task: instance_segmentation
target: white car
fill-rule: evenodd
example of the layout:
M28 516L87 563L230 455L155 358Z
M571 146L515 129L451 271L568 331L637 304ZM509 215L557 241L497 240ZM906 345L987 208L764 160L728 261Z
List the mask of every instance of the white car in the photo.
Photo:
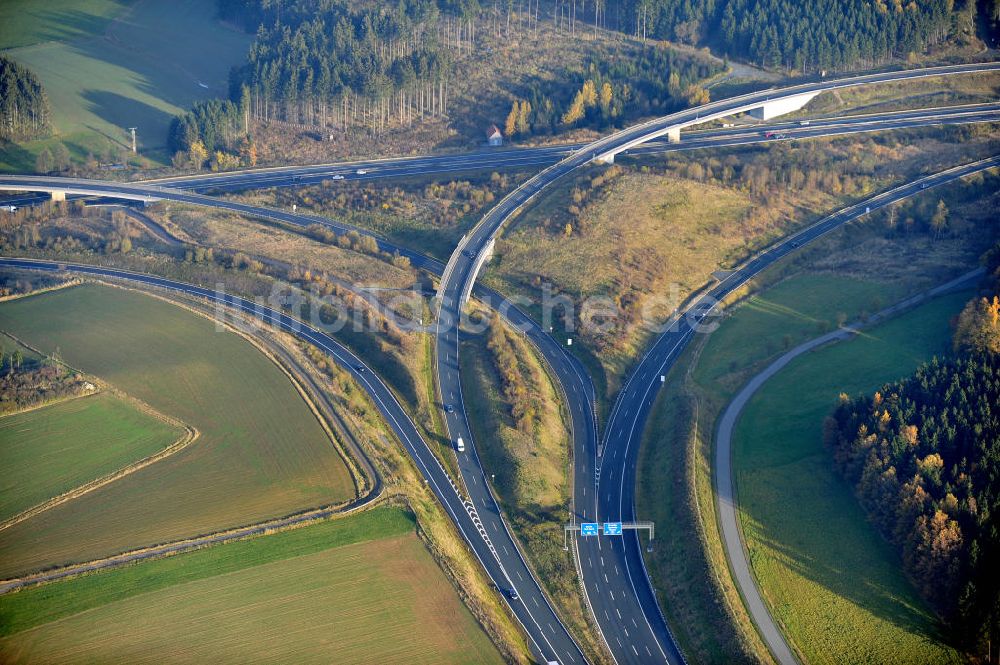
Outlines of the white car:
M17 210L17 206L13 205L2 205L4 206L0 206L0 210L6 211L9 212L14 212Z
M356 172L357 175L365 175L367 174L367 170L363 169L357 169Z
M340 174L333 174L335 175L331 176L331 180L343 180L344 176Z

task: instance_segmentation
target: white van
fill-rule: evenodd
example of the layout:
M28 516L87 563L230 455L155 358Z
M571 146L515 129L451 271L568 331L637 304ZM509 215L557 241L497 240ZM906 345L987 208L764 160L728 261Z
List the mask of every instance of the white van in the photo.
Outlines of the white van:
M464 452L465 450L465 445L463 440L462 437L458 437L456 441L456 448L457 452Z

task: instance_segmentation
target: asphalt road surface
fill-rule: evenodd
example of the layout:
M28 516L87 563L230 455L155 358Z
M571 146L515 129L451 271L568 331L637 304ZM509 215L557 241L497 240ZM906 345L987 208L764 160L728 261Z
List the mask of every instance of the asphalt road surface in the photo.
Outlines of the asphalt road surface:
M583 655L552 610L510 537L496 506L474 504L457 488L392 392L364 362L325 333L283 313L236 296L152 275L90 265L41 260L0 257L0 266L34 270L71 272L82 275L126 280L202 298L246 314L293 335L323 351L348 372L369 395L382 416L402 443L435 494L525 630L533 651L543 662L555 660L565 663L585 663ZM516 599L509 591L517 588Z
M937 173L878 195L837 212L782 240L744 264L681 312L670 324L669 329L658 338L633 372L620 393L610 415L603 442L597 488L598 511L602 519L628 521L635 519L634 495L638 450L650 411L664 376L694 335L711 327L717 303L778 260L808 243L848 223L895 202L970 174L1000 166L999 156ZM638 535L632 531L612 548L603 547L605 559L602 566L594 566L595 572L606 573L609 565L615 565L636 590L636 596L623 599L610 597L599 584L592 590L591 601L597 612L604 612L598 608L613 606L625 613L658 611L651 587L648 583ZM602 625L606 637L613 642L635 637L634 631L625 635L630 620ZM658 538L686 537L671 532L669 523L658 526ZM665 623L659 626L650 621L650 629L664 631ZM637 602L647 604L641 608L621 608ZM665 640L666 634L656 633L657 641Z
M321 183L339 175L346 181L375 181L479 171L507 171L545 167L557 163L584 144L567 144L556 146L484 150L468 153L303 166L273 167L223 173L176 177L130 183L116 183L121 185L175 188L195 193L231 192L274 187L295 187ZM680 144L655 141L630 149L626 154L634 156L852 134L856 133L946 124L961 124L1000 121L1000 103L990 103L810 119L808 126L798 121L772 122L686 133ZM21 194L3 199L3 205L30 205L49 199L45 194ZM156 196L158 191L130 189L134 194ZM103 181L74 180L79 184Z
M781 97L891 81L1000 70L1000 63L987 63L865 75L754 93L686 110L641 124L595 141L534 176L503 198L461 241L446 266L439 290L441 301L437 339L438 383L445 399L455 410L445 416L452 440L462 437L467 449L459 458L461 475L483 476L465 413L458 368L458 318L491 251L491 243L503 226L541 192L562 177L593 162L596 157L633 145L647 137L660 136L669 128L744 111ZM646 571L637 533L633 530L621 537L573 538L573 544L586 598L607 647L618 663L666 662L677 665L685 661L662 613ZM657 340L619 395L605 430L605 439L595 458L587 457L595 443L574 439L574 510L584 522L582 511L592 505L594 521L634 522L635 466L639 443L660 376L706 314L688 310L696 320L689 325L684 318L679 319L676 332L666 334ZM800 232L735 272L711 292L726 291L728 283L738 285L802 243L828 232L829 228L812 237L809 230ZM852 212L844 212L845 219L825 220L832 229L850 219ZM484 503L495 502L488 486L482 489ZM877 208L881 199L875 196L868 205ZM586 428L574 422L574 434ZM573 415L582 410L571 406ZM694 304L704 306L704 298Z
M683 661L653 596L638 548L637 537L578 539L573 544L592 608L606 642L619 662ZM576 361L518 310L510 308L506 316L527 332L556 371L572 412L575 446L574 491L576 515L579 521L624 519L632 506L636 445L630 445L632 436L641 434L646 413L633 420L623 448L610 421L602 458L598 456L593 408L593 388ZM471 505L463 503L473 530L467 531L453 506L445 505L466 535L479 531L488 550L497 559L494 567L471 542L489 572L506 591L516 588L519 600L510 602L541 656L570 663L583 656L545 601L513 543L481 468L463 408L445 416L452 439L463 436L468 450L459 456L460 467ZM462 407L457 358L457 326L451 324L457 316L458 306L472 290L489 241L518 209L559 177L590 162L598 152L609 151L677 123L697 121L699 108L630 128L599 141L544 170L501 201L465 239L444 271L440 293L443 299L438 340L439 384L444 402ZM219 207L300 226L318 222L342 234L353 227L321 218L259 208L150 185L71 181L95 195L115 196L124 193ZM910 70L797 86L794 93L932 75L926 70ZM837 126L785 126L788 139L865 130L874 120L837 122ZM693 145L695 138L676 146L662 145L658 150L733 145L768 139L756 128L757 136L728 134L706 138L704 145ZM700 110L717 114L757 103L784 92L767 91L707 105ZM916 125L906 123L939 124L943 118L897 117L879 120L881 129ZM45 187L54 179L11 176L0 178L0 186ZM415 267L442 274L441 264L416 252L403 250ZM937 68L933 75L997 69L998 62L983 65ZM616 481L614 465L607 467L608 453L621 449L623 465ZM499 308L505 304L497 294L476 287L476 294ZM397 434L404 425L384 413ZM538 622L531 613L532 601L544 617ZM380 247L388 251L402 250L380 239ZM613 412L630 399L625 390ZM409 451L416 444L401 436ZM418 165L409 174L427 173ZM617 514L613 490L618 485ZM997 110L977 109L976 113L993 113ZM494 544L501 541L503 555Z
M755 376L743 387L728 405L720 418L714 458L715 471L715 498L726 555L734 578L753 621L776 661L782 665L795 665L798 661L760 595L742 537L737 512L731 461L733 431L742 411L750 400L767 381L796 358L819 347L857 335L860 327L873 325L927 300L982 276L984 270L980 268L932 289L882 310L863 323L857 323L837 329L802 343L784 354Z

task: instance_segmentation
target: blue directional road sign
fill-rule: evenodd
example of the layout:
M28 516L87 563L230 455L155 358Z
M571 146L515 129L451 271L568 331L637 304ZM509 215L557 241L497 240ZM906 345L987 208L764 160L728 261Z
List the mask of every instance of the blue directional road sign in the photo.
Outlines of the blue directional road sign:
M598 523L580 523L581 533L582 536L598 536Z
M621 522L607 522L603 524L603 529L604 535L609 536L618 536L622 535L622 531L623 527Z

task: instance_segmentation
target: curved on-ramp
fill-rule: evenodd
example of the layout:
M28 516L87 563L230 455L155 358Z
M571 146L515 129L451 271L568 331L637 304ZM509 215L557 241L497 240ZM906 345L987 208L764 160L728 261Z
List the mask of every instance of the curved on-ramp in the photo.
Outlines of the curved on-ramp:
M447 388L462 415L448 423L449 431L462 433L471 454L460 457L460 467L464 476L463 457L473 475L481 473L464 411L458 372L458 333L455 325L492 248L495 237L510 220L553 182L596 160L600 161L677 128L763 106L778 99L874 83L1000 70L1000 61L863 75L754 93L716 102L645 122L595 141L529 179L498 202L462 240L449 259L439 291L442 315L449 324L436 340L438 379L443 391ZM667 662L675 665L685 660L665 620L649 579L637 534L633 531L621 539L574 538L574 550L582 577L585 598L605 642L617 663ZM596 457L590 458L586 452L597 447L595 443L575 441L574 470L574 507L593 506L594 521L635 521L634 490L638 443L658 388L657 376L674 360L709 311L709 307L671 333L659 337L619 394L605 430L606 438ZM853 206L772 247L711 291L711 295L735 288L803 242L807 242L890 201L905 186L870 199L866 207ZM700 299L687 312L695 312L708 301ZM926 187L938 182L924 178Z

